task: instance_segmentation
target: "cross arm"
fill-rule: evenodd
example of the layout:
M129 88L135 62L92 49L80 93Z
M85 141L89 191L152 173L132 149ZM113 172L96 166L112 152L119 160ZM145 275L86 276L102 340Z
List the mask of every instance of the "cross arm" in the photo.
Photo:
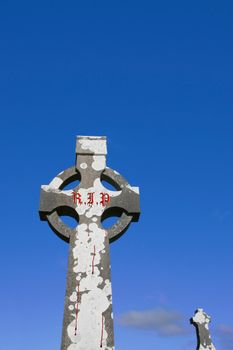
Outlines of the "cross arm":
M115 208L116 208L116 212L119 207L119 211L125 211L128 215L132 216L132 221L138 221L140 212L138 187L132 187L128 186L130 187L125 187L119 195L111 197L111 200L109 204L106 209Z
M131 221L138 221L140 213L140 203L139 188L130 186L126 179L122 175L107 166L102 175L102 179L110 183L119 191L119 195L111 196L111 200L106 207L107 211L112 210L110 209L115 209L115 214L117 214L117 211L122 212L122 209L127 215L131 216Z
M72 194L67 191L61 191L54 189L49 189L48 186L42 186L41 188L40 201L40 207L39 211L41 220L45 220L47 219L47 215L54 211L54 210L58 210L58 208L63 208L62 213L64 215L69 215L71 214L73 208L75 211L75 206L73 201L72 200Z
M74 211L71 209L74 209L74 204L71 198L71 191L66 191L62 190L66 185L76 180L80 180L80 174L74 166L73 166L60 173L47 185L41 185L40 202L39 214L41 220L47 220L47 215L53 212L59 208L63 208L61 214L64 215L68 215L73 216Z

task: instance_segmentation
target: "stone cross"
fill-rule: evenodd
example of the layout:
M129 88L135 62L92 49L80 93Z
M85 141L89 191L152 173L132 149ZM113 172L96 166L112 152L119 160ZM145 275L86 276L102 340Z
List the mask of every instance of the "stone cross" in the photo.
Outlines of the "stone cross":
M76 165L60 173L47 185L41 186L40 210L40 220L47 220L50 226L59 237L70 243L70 247L67 280L61 350L96 350L101 348L107 350L113 350L114 348L111 281L110 272L109 243L120 237L126 230L132 221L138 221L139 215L139 188L131 187L125 179L117 172L106 166L106 137L78 136L76 146ZM76 219L78 223L75 229L71 229L60 220L60 215L69 215ZM101 224L102 220L113 215L119 217L118 221L109 229L104 229ZM70 190L65 190L65 186L76 180L80 180L79 185ZM111 184L117 190L110 190L103 186L101 181L105 181Z
M204 309L199 308L195 313L194 317L189 321L195 326L197 335L197 342L198 342L197 346L197 350L216 350L215 346L213 344L210 336L209 327L209 323L211 319L203 310Z

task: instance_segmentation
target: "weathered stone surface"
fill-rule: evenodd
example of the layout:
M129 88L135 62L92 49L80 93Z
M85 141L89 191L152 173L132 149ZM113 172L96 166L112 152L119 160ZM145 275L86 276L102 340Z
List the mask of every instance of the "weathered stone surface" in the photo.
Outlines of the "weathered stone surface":
M209 331L209 323L211 320L210 316L207 315L203 310L204 309L199 308L195 313L194 317L192 318L191 318L190 322L195 326L197 335L197 350L216 350L211 340L210 334Z
M108 350L114 350L111 280L110 273L109 243L120 237L125 231L132 221L137 221L139 217L139 191L137 187L131 187L123 177L112 169L106 167L106 137L78 136L76 147L76 166L72 167L57 175L49 184L41 187L40 214L41 219L47 221L56 234L64 240L70 243L70 248L63 327L62 342L61 350L95 350L101 348ZM71 215L79 221L76 229L70 229L60 220L59 215ZM118 222L107 230L102 227L101 220L112 215L120 216ZM72 190L63 190L67 184L78 179L80 180L80 184ZM111 191L103 186L101 180L109 181L117 190ZM82 195L82 203L75 203L73 191ZM94 193L95 201L92 205L88 205L88 197L90 201L90 193Z

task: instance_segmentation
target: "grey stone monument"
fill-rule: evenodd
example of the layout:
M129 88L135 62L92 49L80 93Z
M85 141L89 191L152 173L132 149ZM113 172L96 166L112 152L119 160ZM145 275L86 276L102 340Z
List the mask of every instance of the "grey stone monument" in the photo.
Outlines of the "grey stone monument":
M191 318L190 322L194 325L196 329L197 339L197 350L216 350L216 349L212 342L209 330L209 323L211 320L210 316L207 315L203 310L204 309L199 308L195 313L195 315Z
M109 244L121 236L126 230L132 221L138 221L139 215L139 187L131 187L127 181L118 173L110 168L106 167L106 137L78 136L76 146L76 165L60 173L47 185L41 186L40 209L40 218L47 221L55 233L70 245L67 279L61 350L96 350L100 348L107 350L114 350L112 302L112 294L110 272ZM71 229L60 220L59 215L68 215L74 217L78 223L75 229ZM108 229L104 229L100 222L104 219L112 215L119 216L118 222ZM70 190L64 190L65 186L76 180L80 180L79 185ZM107 181L117 189L110 190L103 186L102 181Z

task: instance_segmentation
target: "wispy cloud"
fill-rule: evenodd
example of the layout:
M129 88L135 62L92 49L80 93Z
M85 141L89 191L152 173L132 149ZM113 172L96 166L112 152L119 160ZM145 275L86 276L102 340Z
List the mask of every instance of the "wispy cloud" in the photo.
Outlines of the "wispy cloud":
M127 312L120 317L118 322L123 326L127 327L131 327L144 330L150 330L155 331L158 335L167 336L179 335L187 333L187 331L183 325L183 317L179 312L160 308L160 309L147 310L139 311L131 311Z
M153 293L147 294L145 295L145 299L148 300L155 302L159 305L163 305L164 306L168 304L168 300L167 296L163 293L159 293L159 292L157 293Z
M233 348L233 327L222 324L217 327L216 327L215 331L218 336L224 350L232 350Z
M231 214L232 213L228 210L224 211L215 210L214 214L216 218L217 217L220 221L225 221Z

